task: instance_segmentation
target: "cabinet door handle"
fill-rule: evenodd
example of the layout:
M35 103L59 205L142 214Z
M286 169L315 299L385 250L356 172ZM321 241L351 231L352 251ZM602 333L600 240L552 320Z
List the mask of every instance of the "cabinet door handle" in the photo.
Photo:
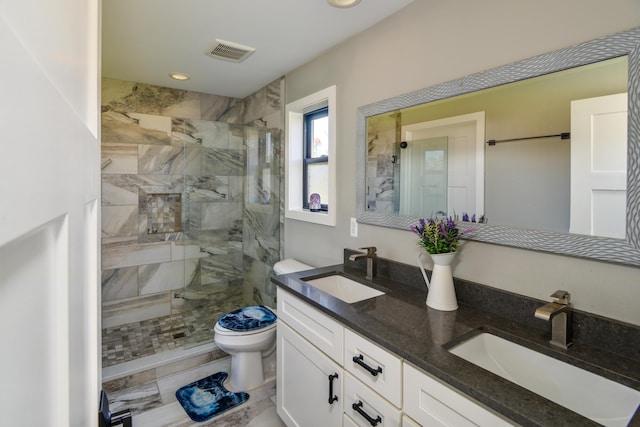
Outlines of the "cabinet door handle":
M329 397L328 402L329 404L333 404L334 402L338 401L338 396L333 394L333 380L338 378L339 377L337 373L328 376L329 384Z
M364 357L361 353L357 356L352 357L352 361L361 366L365 369L373 376L377 376L378 374L383 372L383 370L379 365L376 370L368 365L363 361Z
M362 417L363 417L374 427L379 423L383 421L379 415L374 419L370 416L362 409L363 403L360 399L357 403L353 403L352 405L352 409L359 413Z

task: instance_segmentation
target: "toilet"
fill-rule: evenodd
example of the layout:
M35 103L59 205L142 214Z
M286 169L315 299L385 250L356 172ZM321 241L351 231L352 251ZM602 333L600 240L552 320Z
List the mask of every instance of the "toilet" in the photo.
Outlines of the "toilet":
M271 355L276 349L276 332L277 318L275 310L259 305L239 308L226 314L219 319L214 328L214 341L220 349L231 355L231 366L229 381L232 388L237 391L247 391L258 387L264 383L263 359ZM315 268L293 259L286 259L276 263L273 268L275 274L285 274Z

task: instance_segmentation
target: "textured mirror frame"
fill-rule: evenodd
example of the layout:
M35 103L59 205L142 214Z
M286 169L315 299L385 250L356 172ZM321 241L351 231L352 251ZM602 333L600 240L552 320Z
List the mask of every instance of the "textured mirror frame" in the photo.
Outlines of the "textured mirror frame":
M409 231L409 227L417 223L418 217L374 213L366 211L365 177L366 165L366 121L368 117L517 81L617 57L628 55L628 139L626 239L619 239L528 229L513 228L486 224L473 224L474 232L467 239L476 241L629 265L640 266L640 27L517 62L360 107L357 119L357 194L356 198L358 222ZM460 228L471 227L471 224L461 223Z

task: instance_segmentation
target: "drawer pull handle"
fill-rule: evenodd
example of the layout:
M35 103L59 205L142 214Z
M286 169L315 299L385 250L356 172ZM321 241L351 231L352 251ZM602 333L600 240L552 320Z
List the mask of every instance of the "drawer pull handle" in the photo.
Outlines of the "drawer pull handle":
M360 399L357 403L352 403L352 408L368 421L371 425L375 427L378 423L382 422L382 420L380 416L379 415L374 419L370 416L362 409L363 403Z
M333 404L334 402L338 401L338 396L333 394L333 380L338 378L338 374L336 373L328 376L329 382L329 398L328 400L329 404Z
M363 361L364 357L362 354L357 355L359 356L354 356L352 360L357 364L361 366L369 372L372 376L376 376L383 371L381 367L379 365L376 370L368 365Z

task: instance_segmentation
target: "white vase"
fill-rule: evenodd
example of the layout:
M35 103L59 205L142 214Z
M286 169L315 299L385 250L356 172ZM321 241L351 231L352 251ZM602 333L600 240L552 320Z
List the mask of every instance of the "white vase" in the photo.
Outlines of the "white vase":
M418 255L418 261L423 276L428 288L428 292L426 302L427 306L437 310L446 311L456 311L458 307L450 264L455 257L456 252L445 253L441 254L428 254L431 258L433 262L433 266L431 280L428 279L421 257L423 252Z

